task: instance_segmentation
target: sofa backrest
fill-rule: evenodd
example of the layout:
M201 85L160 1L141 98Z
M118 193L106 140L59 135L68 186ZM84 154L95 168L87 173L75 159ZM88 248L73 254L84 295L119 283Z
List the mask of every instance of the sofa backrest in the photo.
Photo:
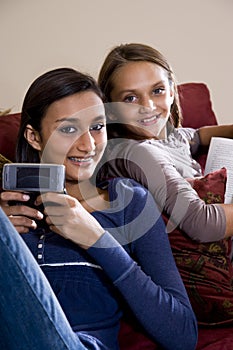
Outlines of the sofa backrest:
M20 118L21 114L20 113L16 113L14 114L8 114L0 117L0 154L1 154L8 159L12 161L16 160L15 159L15 150L18 131L20 123Z
M184 127L189 127L197 129L203 126L212 125L217 125L217 119L214 112L212 108L212 104L209 90L206 84L202 83L186 83L178 85L178 90L181 108L183 116L183 120L182 125Z

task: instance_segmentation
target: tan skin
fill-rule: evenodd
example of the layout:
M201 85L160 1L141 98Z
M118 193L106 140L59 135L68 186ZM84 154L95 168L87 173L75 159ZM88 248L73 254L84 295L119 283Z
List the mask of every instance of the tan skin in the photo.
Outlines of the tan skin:
M42 121L41 135L28 124L25 134L25 139L38 151L43 161L66 165L66 188L68 195L49 192L37 197L36 204L45 203L45 211L46 221L50 226L51 230L76 243L85 249L94 244L105 231L90 213L93 211L109 208L108 192L98 189L89 181L103 154L106 144L107 138L104 106L100 98L93 91L86 91L66 97L51 104ZM19 233L26 233L31 229L36 228L35 219L42 219L43 214L36 210L27 206L9 206L7 201L12 200L24 201L28 200L27 195L19 192L1 192L1 206L8 217ZM54 202L61 206L46 206L47 201Z
M125 122L137 132L151 138L162 139L167 137L166 130L166 124L170 114L170 110L173 100L173 87L169 83L166 71L161 67L153 63L145 61L139 61L135 62L128 62L116 70L112 77L112 84L113 88L111 92L111 102L123 102L119 104L118 117L112 114L111 118L120 120L121 122ZM199 129L201 144L206 146L210 144L211 137L217 136L222 137L233 138L233 125L222 125L220 126L207 126ZM224 208L226 219L226 227L225 238L233 236L233 204L217 204ZM124 102L126 107L122 106Z

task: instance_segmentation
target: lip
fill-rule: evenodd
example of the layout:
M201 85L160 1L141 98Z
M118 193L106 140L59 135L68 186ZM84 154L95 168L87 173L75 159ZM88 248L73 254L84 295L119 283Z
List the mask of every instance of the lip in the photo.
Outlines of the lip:
M139 123L144 126L149 126L154 124L157 123L158 119L160 118L160 114L156 115L154 115L148 116L142 119L136 121Z
M69 161L71 161L73 164L81 166L83 165L87 165L86 166L93 162L93 159L95 155L93 154L94 155L84 157L70 156L68 157Z

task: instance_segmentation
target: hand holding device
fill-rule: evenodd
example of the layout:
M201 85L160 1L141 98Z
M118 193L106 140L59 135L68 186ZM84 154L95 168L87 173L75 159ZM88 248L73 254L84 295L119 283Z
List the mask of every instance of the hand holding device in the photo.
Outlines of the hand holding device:
M30 200L26 202L16 201L8 201L9 205L25 205L43 212L44 209L43 204L37 207L34 203L38 195L45 192L50 192L65 193L65 165L49 164L21 163L11 163L9 164L5 164L3 168L2 181L2 189L9 191L18 191L26 193L30 195ZM43 220L36 220L37 226L42 227L47 226Z

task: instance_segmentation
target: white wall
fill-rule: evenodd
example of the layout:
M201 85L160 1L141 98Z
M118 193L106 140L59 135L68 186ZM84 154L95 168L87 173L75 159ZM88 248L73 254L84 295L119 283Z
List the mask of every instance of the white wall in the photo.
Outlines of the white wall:
M97 77L98 71L105 56L110 49L117 44L128 42L141 42L152 45L162 51L167 57L173 67L179 82L206 82L210 89L213 102L213 107L220 123L233 123L232 103L233 97L233 38L233 0L102 0L0 0L0 109L11 107L15 112L20 110L24 95L31 82L40 74L55 67L70 66L89 73Z

